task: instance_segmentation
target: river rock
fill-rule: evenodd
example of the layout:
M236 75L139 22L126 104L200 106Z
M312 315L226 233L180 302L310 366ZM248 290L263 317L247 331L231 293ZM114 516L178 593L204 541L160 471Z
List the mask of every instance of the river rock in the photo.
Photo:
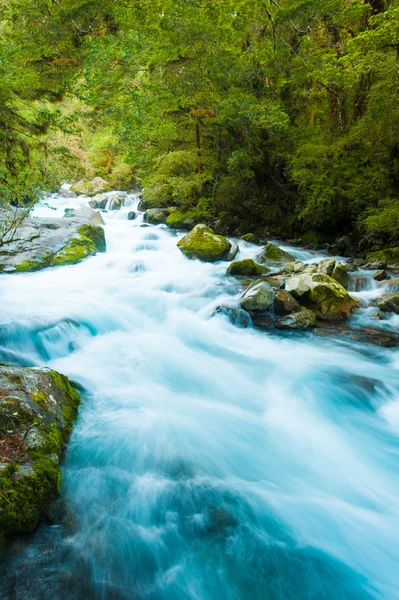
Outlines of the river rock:
M294 261L286 264L283 270L284 273L291 274L299 274L305 271L306 266L303 262L299 261Z
M127 220L134 220L136 217L136 212L134 211L129 211L127 215Z
M109 184L105 180L100 177L96 177L90 181L86 180L82 180L77 182L71 186L70 190L78 195L83 195L91 197L102 192L107 192L110 188Z
M239 248L238 244L234 243L232 243L231 248L227 254L226 255L225 260L228 261L232 261L236 257L239 252Z
M259 245L260 242L258 237L253 233L248 233L244 235L243 235L241 239L244 241L257 245Z
M281 249L273 243L268 243L262 250L257 259L260 263L273 264L282 264L291 262L295 261L295 258L287 252Z
M387 273L384 269L380 270L377 270L375 274L373 275L373 279L377 281L383 281L389 279L391 279L390 278Z
M17 229L14 235L10 235L6 242L0 249L0 272L15 273L36 271L47 267L74 264L99 252L104 252L106 247L103 227L88 223L86 218L69 217L69 218L38 219L26 218Z
M385 269L386 268L394 270L399 270L399 247L395 247L373 252L368 252L366 256L368 263L369 268Z
M267 274L270 270L264 266L260 265L251 259L247 258L239 261L232 262L227 269L227 273L231 275L246 276L251 277L256 276L260 276L264 274Z
M70 189L62 188L58 193L59 196L66 198L76 198L77 196L77 194Z
M216 234L207 226L203 224L198 224L187 235L180 239L177 245L183 254L189 258L198 259L208 262L214 262L220 260L225 259L231 249L232 245L227 239L222 236Z
M89 207L82 206L77 209L65 209L64 218L74 218L82 219L84 222L96 225L103 225L104 223L103 219L100 212L96 211Z
M285 283L285 290L291 294L298 299L300 298L310 290L311 283L310 274L302 274L296 276L290 277Z
M315 327L316 323L316 316L314 312L307 309L305 309L298 312L295 312L284 317L277 319L274 324L277 329L287 330L296 329L306 329Z
M288 292L284 290L279 290L276 294L274 302L274 311L276 315L286 315L295 312L299 310L299 304L295 298Z
M154 208L146 210L144 214L143 219L146 223L154 225L161 224L165 223L169 214L169 209L161 208Z
M336 320L347 319L354 308L358 307L358 302L348 294L344 287L330 276L319 273L309 276L310 280L310 289L305 298L305 302L308 307L315 311L317 316L322 319L329 320Z
M31 532L47 514L49 501L58 494L60 473L58 463L63 454L74 420L77 414L80 398L79 393L66 377L56 372L47 369L10 367L1 364L0 369L0 463L2 467L0 482L0 534L17 534Z
M269 282L260 281L256 283L248 288L243 295L241 301L241 306L244 310L258 312L264 311L270 308L274 302L275 296L275 291Z
M97 195L93 197L93 199L89 201L89 206L94 209L99 209L104 210L106 207L108 200L108 195L104 193L105 194L97 194Z
M320 262L317 269L318 272L325 274L331 277L337 281L345 288L347 288L349 281L349 276L345 266L340 263L340 262L333 259L325 259Z
M385 294L377 298L377 305L380 310L384 312L393 312L399 315L399 292L393 292L395 293Z

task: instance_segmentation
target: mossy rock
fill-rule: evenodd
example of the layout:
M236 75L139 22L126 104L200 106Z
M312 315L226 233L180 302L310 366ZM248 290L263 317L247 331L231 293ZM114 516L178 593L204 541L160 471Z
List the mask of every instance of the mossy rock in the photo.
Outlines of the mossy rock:
M97 177L90 181L84 180L74 183L69 190L79 195L83 195L87 196L92 197L100 193L106 192L110 190L110 184L103 179L99 177Z
M315 311L316 315L323 320L344 320L349 318L351 312L358 306L358 302L350 296L344 287L339 284L336 280L329 276L321 273L308 276L310 281L310 289L304 296L304 304Z
M338 261L334 259L323 259L319 264L317 268L318 272L325 274L331 277L340 283L343 287L347 288L349 281L349 276L346 267Z
M231 249L232 245L227 239L214 233L211 228L203 224L197 224L194 229L180 240L177 245L183 254L189 258L193 259L197 259L208 262L213 262L224 259L228 254Z
M166 220L166 224L171 228L176 229L191 230L196 225L202 221L202 215L198 211L192 210L183 210L175 208L170 209L170 213Z
M162 224L166 222L168 216L170 211L169 209L161 208L152 208L147 210L144 214L143 219L146 223L154 225Z
M263 249L256 259L261 263L272 264L283 264L296 261L292 255L285 251L281 249L273 243L268 243Z
M261 276L265 274L269 273L269 269L257 263L249 258L238 261L233 262L228 266L227 272L229 275L246 276L250 277L257 276Z
M64 246L54 253L50 251L37 259L26 260L20 263L15 264L15 268L17 272L33 272L44 268L51 267L69 265L75 264L90 256L96 255L97 251L101 252L105 252L106 246L104 231L103 227L87 224L83 224L78 229L74 237L71 237Z
M80 396L77 390L65 376L50 370L13 367L2 365L0 369L0 440L0 530L0 535L27 533L34 530L39 521L46 518L49 502L58 494L60 482L59 464L78 411ZM5 469L3 460L7 461Z
M243 235L241 239L244 241L257 245L259 245L260 242L258 237L253 233L248 233L244 235Z
M366 257L370 265L373 265L377 268L387 268L397 270L399 270L399 247L392 248L386 248L386 249L374 252L367 252Z
M316 314L312 311L308 309L304 309L299 311L280 318L276 320L274 324L277 329L286 330L303 330L315 327L316 325Z

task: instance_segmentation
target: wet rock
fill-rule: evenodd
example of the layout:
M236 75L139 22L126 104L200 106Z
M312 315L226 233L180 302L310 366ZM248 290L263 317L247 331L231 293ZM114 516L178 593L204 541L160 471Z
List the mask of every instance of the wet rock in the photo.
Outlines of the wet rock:
M379 330L371 328L366 328L352 329L339 327L326 324L322 326L319 324L314 331L316 335L324 337L338 338L340 341L344 338L364 344L371 344L387 348L397 347L399 344L399 335L391 332Z
M382 287L383 288L388 292L392 293L393 292L399 292L399 277L398 277L383 281L378 283L378 287Z
M232 245L227 239L222 236L216 234L207 226L203 224L195 225L193 230L181 239L177 244L182 253L189 258L202 260L208 262L214 262L220 260L225 259L231 249Z
M385 280L390 279L390 278L387 273L383 268L382 270L378 270L373 276L373 279L377 281L381 281Z
M105 209L108 202L108 195L106 194L97 194L97 195L93 197L93 199L89 201L89 206L93 209L99 209L103 210Z
M295 298L288 292L284 290L279 290L276 294L274 302L274 311L276 315L286 315L299 310L299 304Z
M87 214L85 217L75 217L46 219L28 218L17 228L15 235L4 244L0 250L0 271L9 273L18 272L32 272L48 267L75 264L80 261L99 252L104 252L106 247L103 227L88 222Z
M66 198L76 198L77 196L77 194L69 189L62 188L58 193L59 196Z
M248 258L238 261L232 262L227 269L227 273L231 275L246 276L251 277L256 276L260 276L268 273L269 269L263 266Z
M154 208L146 210L144 214L143 218L145 222L154 225L161 224L165 223L169 214L169 209L161 208Z
M12 367L0 365L0 463L6 465L1 474L0 483L0 535L31 532L46 515L50 500L58 494L60 473L58 463L63 454L67 440L77 413L80 397L77 391L66 377L54 371L46 369Z
M225 260L228 261L232 261L236 257L239 252L239 247L236 243L232 243L231 249L229 251L226 255Z
M260 281L262 282L257 282L246 290L241 299L241 306L244 310L258 312L264 311L270 308L274 302L275 292L272 286L268 282Z
M393 312L399 315L399 292L394 292L389 294L384 294L377 298L377 305L380 310L384 312Z
M127 215L127 220L134 220L136 218L136 214L135 211L129 211Z
M281 264L293 262L295 261L295 258L287 252L281 249L273 243L268 243L262 250L257 259L260 263L273 264Z
M296 329L307 329L315 327L316 323L316 316L314 312L310 310L305 309L298 312L293 313L287 316L277 319L274 324L277 329L287 330Z
M253 233L248 233L244 235L243 235L241 239L244 241L257 245L259 245L260 242L258 237Z
M82 180L77 182L71 186L70 190L78 195L83 195L91 197L102 192L108 191L110 187L108 183L100 177L96 177L90 181L86 180Z
M267 330L271 329L274 325L274 319L271 313L265 311L263 312L251 312L250 315L253 326L259 329L263 330Z

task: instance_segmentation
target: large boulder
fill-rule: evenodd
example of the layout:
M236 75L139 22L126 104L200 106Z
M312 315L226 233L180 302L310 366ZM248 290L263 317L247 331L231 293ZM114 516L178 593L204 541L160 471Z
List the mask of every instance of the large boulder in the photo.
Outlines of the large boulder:
M317 269L318 272L329 276L336 280L341 285L345 288L347 288L349 281L349 277L346 267L339 262L333 259L325 259L320 262Z
M253 276L260 276L268 273L269 269L257 263L251 259L247 258L239 261L232 262L227 269L227 273L231 275L244 276L252 277Z
M293 313L281 318L276 320L274 324L277 329L288 330L302 329L306 329L315 327L316 323L316 316L314 312L308 309L306 309Z
M87 222L87 217L83 218L69 217L71 218L35 219L29 218L25 219L13 234L6 241L0 249L0 272L14 273L36 271L48 267L75 264L88 257L100 252L104 252L106 248L104 229L100 226Z
M208 262L214 262L220 260L225 259L231 249L232 245L227 239L222 236L216 234L207 226L203 224L199 224L194 227L192 231L182 238L177 244L182 253L189 258L199 259Z
M399 292L393 292L395 293L384 294L377 298L377 305L380 310L384 312L393 312L399 315Z
M348 294L344 287L331 277L320 273L308 276L310 280L310 288L305 297L305 304L310 308L316 312L317 317L326 320L340 320L347 319L354 308L358 307L358 302Z
M306 269L306 265L300 261L294 261L286 264L283 270L284 273L289 274L298 274L302 273Z
M54 371L46 369L10 367L0 364L0 534L19 534L33 531L38 524L48 513L49 502L58 495L60 474L59 463L62 456L81 400L77 390L66 377Z
M154 208L146 210L144 214L143 219L145 222L154 225L161 224L165 223L169 214L169 209L161 208Z
M108 191L110 188L110 184L100 177L95 177L92 181L85 180L79 181L72 185L70 189L73 192L79 195L83 195L91 197L97 194Z
M275 297L275 291L269 282L260 281L251 286L246 290L241 299L241 306L244 310L258 312L268 310L273 304Z
M316 273L312 274L304 273L303 274L292 277L285 282L285 290L290 293L303 305L315 311L317 316L322 319L329 320L336 320L347 319L354 308L358 306L358 302L348 294L344 287L331 277L322 273Z
M268 243L262 250L260 254L257 256L257 260L261 263L272 264L283 264L295 261L295 258L290 254L272 243Z

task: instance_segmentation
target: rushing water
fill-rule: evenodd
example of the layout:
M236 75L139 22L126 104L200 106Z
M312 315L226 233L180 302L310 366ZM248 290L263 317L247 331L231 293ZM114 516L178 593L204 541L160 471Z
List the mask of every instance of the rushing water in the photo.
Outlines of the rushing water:
M237 282L225 275L226 263L208 264L186 259L175 246L179 235L161 226L143 228L141 214L133 221L126 220L126 213L138 204L131 196L122 210L105 213L107 251L77 265L0 278L1 360L20 364L47 365L78 381L86 390L63 468L63 493L68 513L61 525L43 526L32 538L16 540L0 570L0 597L5 600L68 599L241 600L355 600L399 598L399 470L398 465L399 401L398 354L394 351L303 334L291 336L236 327L215 307L239 301ZM63 215L64 209L82 202L54 196L48 201L58 208L55 212L44 206L36 209L36 215ZM256 255L257 248L241 241L241 257ZM314 262L316 256L297 250L297 257ZM360 296L379 292L365 289Z

